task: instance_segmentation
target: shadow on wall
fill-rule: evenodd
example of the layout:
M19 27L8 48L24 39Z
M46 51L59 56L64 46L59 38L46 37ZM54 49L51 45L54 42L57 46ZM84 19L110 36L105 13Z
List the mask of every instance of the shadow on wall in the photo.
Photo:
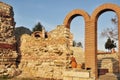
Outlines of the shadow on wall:
M17 61L17 65L19 65L21 58L20 45L21 44L20 39L23 34L26 34L31 35L32 31L29 29L25 27L21 26L22 27L16 27L15 30L14 35L15 33L16 43L16 47L18 55Z

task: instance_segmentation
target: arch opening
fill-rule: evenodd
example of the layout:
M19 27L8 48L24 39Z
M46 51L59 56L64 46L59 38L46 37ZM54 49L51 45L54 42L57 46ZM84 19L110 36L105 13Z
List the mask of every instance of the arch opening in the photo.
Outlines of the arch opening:
M68 28L70 28L70 24L73 19L74 18L78 16L83 16L85 21L85 22L89 21L89 17L90 18L88 14L88 12L87 14L84 10L76 9L74 10L73 10L69 13L67 15L64 20L63 24Z
M102 75L108 73L118 73L119 71L118 58L117 53L118 54L117 50L118 52L118 40L114 39L116 38L118 38L118 28L117 24L113 24L115 23L111 21L113 17L114 19L116 15L113 11L109 11L105 12L107 11L104 12L101 14L100 15L98 18L97 23L97 61L98 73L99 77L102 73ZM115 34L117 36L114 38ZM102 72L104 69L104 73ZM112 41L113 41L115 42L112 43ZM111 43L110 41L108 40L111 40ZM104 63L107 62L107 64ZM113 34L114 36L112 36ZM117 57L115 57L116 55ZM117 20L117 17L116 18ZM115 46L117 47L114 47Z
M91 75L93 78L94 76L96 80L98 78L98 74L97 59L97 52L98 54L97 48L98 50L97 44L98 46L97 41L98 43L97 38L98 40L97 36L98 37L97 33L98 34L97 32L98 24L97 24L99 16L103 14L105 12L111 11L116 13L116 14L118 18L118 54L120 57L120 42L119 44L120 38L120 31L119 33L120 29L120 7L114 4L106 3L108 4L104 4L95 9L94 12L93 12L91 17L89 17L89 16L85 11L81 10L74 10L69 13L64 20L64 23L63 23L65 27L70 28L70 24L73 18L74 18L79 15L79 16L83 16L84 17L85 25L85 62L86 66L85 64L86 69L89 68L91 68ZM118 62L119 60L118 65L119 63L118 68L119 68L118 70L120 73L120 58L118 58Z
M118 24L117 26L118 21L117 23L115 22L116 23L112 22L112 19L116 20L114 19L118 20L115 13L112 11L107 11L109 12L104 12L104 13L100 15L97 21L97 27L98 25L97 30L97 45L98 43L97 48L97 52L98 50L107 52L107 50L105 48L105 44L108 38L110 37L112 41L113 39L117 45L118 47ZM118 52L117 48L116 49ZM115 36L117 37L114 37Z
M82 16L79 14L75 14L71 16L68 20L67 27L70 28L71 21L74 21L72 20L78 16Z
M85 26L83 17L78 15L79 16L74 17L71 22L70 25L70 32L72 33L73 37L73 46L70 48L73 50L74 54L75 57L77 62L78 66L81 65L85 65L85 58L84 50L85 46L84 43L85 45L85 35L84 37L85 33L84 34L85 30ZM85 69L85 67L85 66L81 68L84 69Z
M98 24L97 23L99 16L105 12L111 11L115 13L116 13L116 14L118 18L118 55L120 55L120 46L119 42L120 40L119 35L120 37L120 31L119 33L120 29L120 19L119 21L120 17L120 7L114 4L104 4L102 5L97 8L96 8L91 17L92 23L94 24L90 25L94 28L94 34L95 34L93 38L94 38L94 43L93 41L94 45L93 48L94 46L94 50L93 55L95 56L93 60L95 61L94 65L95 63L95 67L93 66L91 67L95 68L96 72L95 70L96 73L94 74L100 73L98 72L97 61L97 44L98 46L97 41L97 32ZM118 57L118 70L116 71L120 72L120 60ZM96 76L97 78L97 75Z
M84 22L83 23L84 23L84 32L86 32L86 27L89 26L89 23L88 23L90 19L90 17L89 17L88 13L86 13L85 11L82 10L76 9L67 14L67 16L65 18L63 23L66 28L69 28L71 30L71 27L70 25L72 20L74 21L73 19L75 18L75 22L77 18L76 17L80 18L78 16L80 16L81 17L82 16L83 19L84 19ZM86 68L86 65L84 63L83 66L84 68ZM86 37L84 36L84 41ZM86 58L85 58L85 63L86 63ZM81 32L77 34L81 34ZM74 26L74 29L75 29L75 26ZM84 44L86 44L86 42ZM86 46L84 45L84 47ZM77 21L80 22L80 21ZM83 52L86 53L86 52ZM78 24L80 24L78 23ZM85 54L84 55L85 56ZM73 23L74 23L74 22ZM81 27L81 26L80 26ZM80 30L81 30L81 29ZM83 31L83 30L82 31ZM78 31L79 32L79 31ZM78 35L79 36L79 35ZM84 50L85 51L85 50Z

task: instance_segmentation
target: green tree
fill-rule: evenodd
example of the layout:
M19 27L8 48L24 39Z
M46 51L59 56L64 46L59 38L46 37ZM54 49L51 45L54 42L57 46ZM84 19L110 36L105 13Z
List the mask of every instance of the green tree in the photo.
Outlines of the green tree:
M76 45L76 41L74 39L73 43L73 47L77 46Z
M110 50L111 41L110 36L107 40L107 42L105 44L105 49L106 49Z
M79 47L83 48L82 43L80 42L76 42L74 39L73 43L73 47Z
M39 21L34 27L32 30L33 32L36 31L42 31L43 27L43 26Z
M116 44L116 42L115 44L113 39L111 43L111 48L116 48L117 47Z
M77 45L77 47L81 47L82 48L83 47L81 42L78 42Z
M105 43L105 49L108 49L108 51L111 51L111 49L116 47L116 42L115 44L113 39L112 41L110 37L106 40L108 41Z

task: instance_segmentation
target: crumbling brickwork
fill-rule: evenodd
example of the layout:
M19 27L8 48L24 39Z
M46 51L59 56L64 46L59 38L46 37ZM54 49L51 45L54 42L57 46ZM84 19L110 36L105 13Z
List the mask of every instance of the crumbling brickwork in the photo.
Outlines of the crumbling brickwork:
M20 54L19 59L20 62L18 66L22 71L21 77L38 77L47 78L62 79L63 77L63 72L69 65L68 54L69 56L72 52L70 48L71 45L72 47L72 41L73 37L71 33L70 32L70 24L73 18L77 16L83 16L85 20L85 69L90 69L91 71L90 73L91 77L97 80L98 76L97 56L97 21L100 15L105 12L108 11L112 11L116 13L118 18L118 30L119 32L120 30L120 7L116 5L112 4L104 4L95 9L95 10L90 17L88 13L87 13L83 10L76 9L72 11L68 14L64 20L64 21L63 25L58 25L55 30L51 31L47 33L38 32L35 36L25 34L21 36L20 37L20 41L21 43L19 44L20 48L19 53ZM16 69L16 59L18 56L16 52L16 41L14 35L14 30L15 26L13 9L10 5L0 2L0 76L7 76L12 77L17 75L20 73L19 69ZM106 59L104 61L102 57L100 64L103 66L100 68L106 68L105 64L104 64L107 60L110 64L112 63L113 65L109 66L114 66L114 64L112 61L114 62L115 61L115 64L119 64L118 65L114 67L107 67L109 70L109 72L114 72L113 69L116 68L115 71L116 72L119 70L120 73L120 57L119 59L120 53L120 42L118 46L119 47L118 52L118 59L114 58L110 60ZM120 31L117 35L120 36ZM119 42L120 38L118 37ZM100 56L98 56L98 60ZM47 35L47 37L44 36Z
M16 73L17 75L16 71L17 73L16 66L16 58L17 60L16 45L15 46L16 42L14 35L14 30L15 24L13 16L14 16L13 9L11 6L2 2L0 2L0 76L6 76L13 77Z
M58 25L53 31L49 32L48 33L48 37L46 38L40 37L36 37L32 35L28 35L26 34L22 35L21 40L21 47L20 45L21 57L19 67L22 71L23 72L21 76L22 78L25 74L26 76L27 77L38 77L47 78L62 79L63 77L63 72L66 68L67 62L66 57L67 59L67 54L70 54L71 52L71 51L68 45L69 37L69 29L68 29L61 25Z

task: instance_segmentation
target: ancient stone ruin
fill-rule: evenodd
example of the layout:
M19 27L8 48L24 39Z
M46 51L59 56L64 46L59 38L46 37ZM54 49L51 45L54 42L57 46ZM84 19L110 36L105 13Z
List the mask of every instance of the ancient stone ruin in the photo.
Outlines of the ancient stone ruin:
M10 5L0 2L0 32L1 30L0 37L0 64L0 76L14 77L21 73L20 77L38 77L47 78L62 79L63 77L63 72L66 68L67 67L65 66L70 64L66 62L69 61L65 58L69 57L68 54L69 56L71 52L69 46L69 45L73 45L69 42L72 40L72 34L70 34L69 29L62 25L58 25L56 29L46 33L43 29L42 32L38 31L37 32L33 32L31 35L25 34L20 37L20 43L16 42L18 43L16 45L15 35L14 33L15 29L14 14L13 9Z
M10 77L25 78L23 77L30 78L44 78L48 79L65 80L96 80L101 72L99 71L105 69L107 73L116 73L120 72L119 67L120 63L119 58L119 54L97 54L96 44L96 23L99 16L102 12L111 10L117 13L117 14L120 19L120 8L117 6L113 4L106 4L99 7L94 11L91 17L84 11L82 10L77 9L70 12L66 17L64 21L63 25L59 25L53 30L49 32L45 32L45 28L41 31L37 31L32 33L27 30L27 34L23 34L19 33L20 32L15 33L15 28L14 15L13 8L9 5L2 2L0 2L0 77L5 77L12 78ZM72 19L77 16L83 16L85 20L85 52L83 52L81 48L77 47L73 47L73 35L70 31L70 24L72 20ZM70 58L72 56L74 56L77 64L76 69L72 68ZM15 37L15 35L17 35L20 34L19 38ZM117 23L120 24L120 22ZM118 27L120 27L119 24ZM108 63L108 65L105 64ZM119 50L120 52L120 47Z
M4 3L0 2L0 76L7 76L12 77L16 74L17 76L17 71L16 66L17 68L16 64L16 60L18 56L16 50L16 42L15 38L14 33L15 24L13 16L14 16L13 8L9 5Z
M67 40L67 37L69 33L69 31L63 26L58 26L56 29L48 33L48 37L47 38L40 36L42 37L34 36L36 35L34 32L32 35L28 35L26 34L22 35L21 40L21 47L20 45L21 57L19 67L23 72L23 76L25 75L29 77L31 76L34 77L53 78L56 79L62 79L63 75L63 73L62 75L63 71L67 68L64 66L68 65L65 63L67 62L66 57L68 53L69 55L70 51L70 50L67 43L68 43L69 37ZM58 31L62 33L58 34L57 33ZM44 34L36 34L38 35L42 35ZM57 35L57 39L56 37Z

